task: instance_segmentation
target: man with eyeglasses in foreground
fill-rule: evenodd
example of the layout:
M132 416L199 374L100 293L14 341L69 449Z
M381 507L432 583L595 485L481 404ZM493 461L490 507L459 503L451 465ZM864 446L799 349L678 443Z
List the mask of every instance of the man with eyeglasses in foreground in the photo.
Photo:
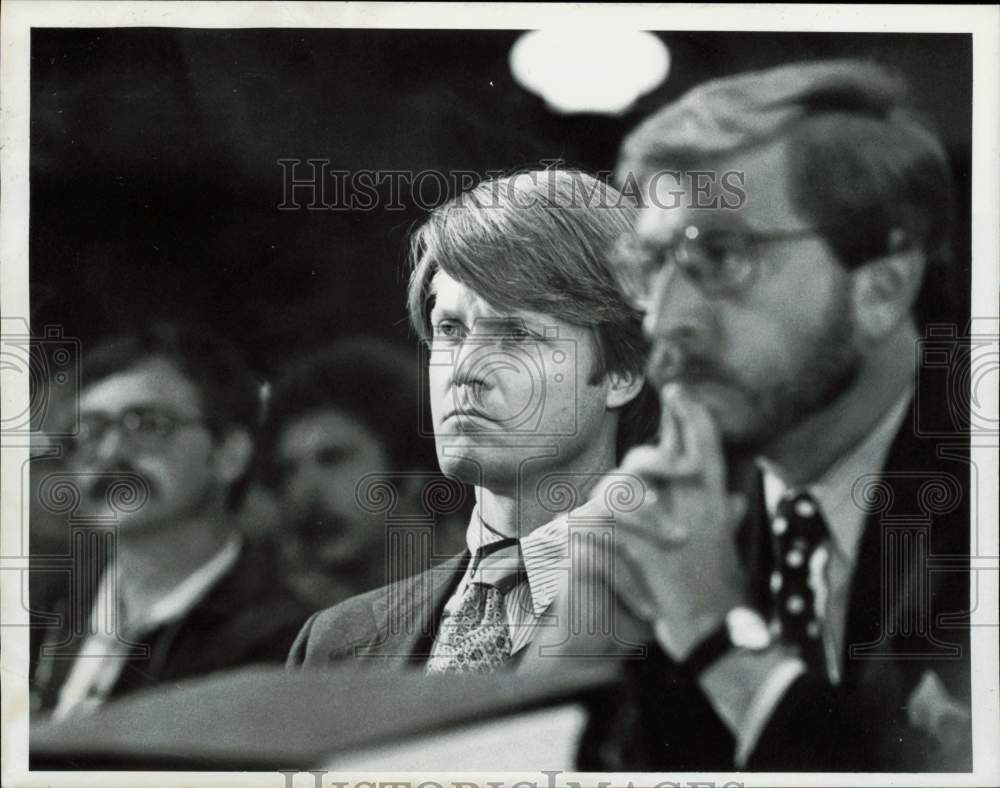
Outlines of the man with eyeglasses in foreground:
M624 288L642 308L653 349L648 374L661 388L663 423L659 446L633 449L620 468L642 482L644 502L632 512L616 512L616 573L589 578L615 589L618 620L629 619L650 641L650 659L627 662L628 688L592 719L580 767L620 771L676 769L710 771L970 770L971 764L969 649L969 487L967 415L947 393L961 364L937 373L921 359L924 309L941 304L941 274L948 275L954 194L942 144L905 106L902 84L874 63L836 61L794 65L720 80L696 88L646 121L624 141L620 172L648 188L633 234L621 241L613 257ZM553 633L545 658L558 667L568 655L616 653L610 638ZM578 594L558 602L564 621L605 612L585 610L601 594Z
M83 357L78 430L64 445L64 470L38 486L51 505L73 499L70 523L76 525L69 547L76 567L65 583L65 593L49 611L56 617L33 631L32 709L60 719L86 711L127 692L242 665L282 661L309 611L284 587L267 558L241 543L233 511L240 502L260 412L259 385L233 348L205 330L170 324L155 324L141 332L106 339Z

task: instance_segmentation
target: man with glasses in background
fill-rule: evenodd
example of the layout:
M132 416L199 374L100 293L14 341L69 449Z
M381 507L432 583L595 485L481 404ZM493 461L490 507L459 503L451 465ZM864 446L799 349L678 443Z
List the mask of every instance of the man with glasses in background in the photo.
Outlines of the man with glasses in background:
M644 328L654 347L648 373L661 390L663 417L659 446L634 449L619 467L643 483L643 505L616 515L617 574L591 578L614 589L620 608L650 641L650 659L628 663L629 689L594 719L581 767L615 770L911 771L971 769L969 657L969 525L968 402L948 399L962 353L959 341L945 342L952 366L932 365L921 349L929 305L940 307L950 269L954 191L945 149L905 104L903 85L883 68L861 61L797 64L702 85L648 119L624 141L620 174L646 186L644 208L613 256L621 283L645 314ZM569 654L616 652L610 640L578 635L548 652L555 667ZM567 621L582 614L571 607L603 596L559 600ZM728 185L736 183L744 194L734 205Z
M138 333L119 336L100 343L83 358L78 431L64 443L63 471L38 484L43 506L72 503L70 548L75 567L59 600L33 628L32 694L34 710L53 714L56 719L83 712L130 691L247 664L282 661L308 612L279 579L268 559L242 543L233 512L240 503L260 414L259 385L233 348L204 329L156 323Z

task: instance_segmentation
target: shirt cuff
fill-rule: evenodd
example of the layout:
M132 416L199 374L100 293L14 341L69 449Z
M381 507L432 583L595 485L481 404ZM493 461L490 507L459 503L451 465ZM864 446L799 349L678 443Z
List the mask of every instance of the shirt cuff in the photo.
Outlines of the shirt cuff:
M718 660L700 676L699 683L712 705L736 738L735 762L738 768L743 768L780 701L791 684L806 671L805 663L780 643L762 651L734 649Z
M742 769L746 764L767 724L781 700L793 682L806 671L806 664L799 658L788 658L775 667L767 677L754 697L737 737L737 746L735 761L738 768Z

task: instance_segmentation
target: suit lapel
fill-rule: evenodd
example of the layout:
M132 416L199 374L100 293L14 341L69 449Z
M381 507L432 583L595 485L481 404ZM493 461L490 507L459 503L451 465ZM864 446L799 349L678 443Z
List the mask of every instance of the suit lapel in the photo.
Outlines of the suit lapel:
M871 682L874 671L881 675L879 681L882 685L879 695L886 698L897 677L887 658L891 656L892 644L886 628L887 620L896 615L902 594L888 592L884 575L885 557L885 535L883 527L890 512L872 507L866 515L850 582L844 637L841 653L842 671L841 686L848 690L855 690L861 684ZM905 478L892 475L894 470L905 467L915 470L914 452L919 453L920 447L912 445L912 403L911 408L894 438L882 469L873 469L870 483L888 491L886 499L894 511L909 511L912 495ZM906 589L913 566L899 565L898 589Z
M860 647L872 648L876 643L888 655L890 643L882 638L884 631L884 616L892 614L886 609L888 600L883 597L883 570L884 562L882 525L878 514L869 514L865 520L865 527L852 575L844 641L841 657L844 668L842 682L845 687L852 688L857 687L867 662L850 652Z
M377 658L380 663L395 667L420 664L429 656L442 608L465 572L470 556L468 550L407 580L390 585L372 604L372 612L377 628L374 639L361 652L362 656Z
M934 633L921 631L933 614L928 585L934 578L926 563L943 537L952 537L951 529L967 527L968 511L961 508L952 516L937 516L925 505L925 486L949 471L936 455L937 442L915 434L913 404L894 440L880 474L871 480L890 492L882 509L873 508L866 517L851 584L843 655L843 684L848 688L878 685L884 697L893 685L907 693L918 676L919 657L934 658ZM940 643L943 655L948 647ZM909 655L900 660L900 652Z

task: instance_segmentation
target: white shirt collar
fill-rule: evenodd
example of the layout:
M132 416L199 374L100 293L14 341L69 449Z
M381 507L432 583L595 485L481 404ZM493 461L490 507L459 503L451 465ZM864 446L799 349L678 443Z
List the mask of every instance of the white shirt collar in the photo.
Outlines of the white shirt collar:
M863 476L880 470L906 413L912 394L912 389L908 388L900 398L890 407L866 436L828 469L819 479L804 487L817 502L827 522L834 546L846 561L853 562L865 520L865 512L852 497L854 483ZM781 469L761 457L757 462L762 471L765 502L770 518L774 517L778 504L789 488L782 477Z
M569 532L568 517L560 515L554 519L518 540L531 595L532 607L536 615L541 616L547 610L558 590L558 581L566 575L569 550ZM481 547L509 538L489 528L482 520L477 506L473 511L467 531L466 544L474 557Z
M152 631L165 624L179 619L186 615L231 568L235 564L243 544L242 536L234 533L213 557L196 569L172 589L144 610L127 612L126 628L130 635ZM108 584L112 581L110 572L105 572L99 599L107 599Z

